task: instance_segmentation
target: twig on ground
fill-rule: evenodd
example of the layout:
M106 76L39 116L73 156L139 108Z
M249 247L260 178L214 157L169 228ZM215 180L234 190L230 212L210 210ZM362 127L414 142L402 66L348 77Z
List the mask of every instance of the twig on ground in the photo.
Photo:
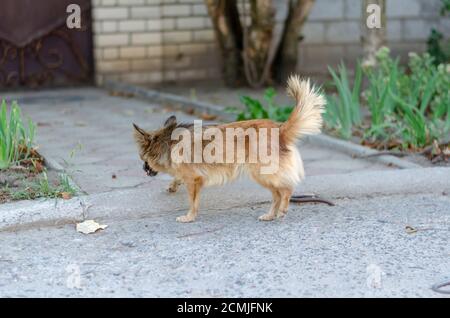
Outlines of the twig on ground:
M330 201L319 197L313 194L311 195L296 195L291 197L290 202L297 203L322 203L326 204L330 206L335 206L335 204L334 203Z

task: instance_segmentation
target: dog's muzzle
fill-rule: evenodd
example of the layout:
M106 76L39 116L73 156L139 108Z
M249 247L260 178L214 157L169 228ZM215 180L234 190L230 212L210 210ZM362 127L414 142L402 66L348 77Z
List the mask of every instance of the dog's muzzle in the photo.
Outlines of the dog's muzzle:
M153 170L148 164L146 161L143 166L143 170L145 171L148 176L156 176L158 172Z

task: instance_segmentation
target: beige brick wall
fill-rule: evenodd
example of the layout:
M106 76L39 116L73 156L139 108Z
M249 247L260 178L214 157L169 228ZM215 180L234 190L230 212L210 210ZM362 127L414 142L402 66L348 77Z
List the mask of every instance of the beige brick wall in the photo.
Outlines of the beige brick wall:
M200 79L210 77L218 77L218 59L214 41L214 37L204 4L202 0L160 0L93 0L93 20L96 74L99 84L107 77L139 84L178 80Z
M93 17L95 60L97 80L100 84L105 77L141 84L167 81L212 78L219 78L219 60L214 42L214 36L203 0L93 0Z
M340 62L341 60L351 65L357 58L361 57L362 51L360 43L361 31L362 0L317 0L302 33L304 40L300 45L300 60L299 67L302 72L312 74L326 72L326 64L334 65ZM410 51L423 51L426 47L425 43L432 27L442 30L445 34L450 35L449 18L441 18L438 13L440 8L441 0L387 0L387 32L388 44L394 54L398 54L405 58Z
M214 34L203 0L93 0L93 18L95 57L97 79L99 83L106 77L127 81L139 84L183 80L220 78L220 58L214 40ZM360 39L361 35L361 0L317 0L302 33L304 41L300 43L299 72L306 74L325 73L327 64L334 65L342 60L350 64L361 55ZM394 52L405 56L411 50L424 49L424 44L431 27L437 27L450 35L449 19L438 18L439 0L387 0L388 28L387 32L390 45Z

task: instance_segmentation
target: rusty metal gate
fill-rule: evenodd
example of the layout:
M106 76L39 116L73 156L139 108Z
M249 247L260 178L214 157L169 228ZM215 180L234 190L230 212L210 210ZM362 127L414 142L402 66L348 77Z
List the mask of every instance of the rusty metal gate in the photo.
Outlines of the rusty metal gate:
M91 5L89 0L1 0L0 7L0 89L21 88L33 88L47 86L62 86L91 83L93 76L93 55L91 17ZM78 4L81 9L81 28L75 28L69 29L65 23L69 15L66 11L69 4Z

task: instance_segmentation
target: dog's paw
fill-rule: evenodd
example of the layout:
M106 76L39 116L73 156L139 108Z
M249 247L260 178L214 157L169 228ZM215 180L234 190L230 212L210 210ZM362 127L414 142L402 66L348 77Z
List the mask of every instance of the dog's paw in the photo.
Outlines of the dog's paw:
M195 219L194 217L187 215L182 215L184 216L180 216L176 218L176 221L182 223L189 223L194 221Z
M178 187L176 186L170 186L165 190L169 193L176 193L178 191Z
M287 210L286 212L278 211L277 216L277 218L284 218L287 214Z
M275 215L269 213L265 213L267 214L261 215L258 219L258 220L263 221L270 221L274 220L275 216Z
M167 187L167 192L172 193L176 193L178 190L181 184L181 182L177 180L173 180L169 185L168 189Z

